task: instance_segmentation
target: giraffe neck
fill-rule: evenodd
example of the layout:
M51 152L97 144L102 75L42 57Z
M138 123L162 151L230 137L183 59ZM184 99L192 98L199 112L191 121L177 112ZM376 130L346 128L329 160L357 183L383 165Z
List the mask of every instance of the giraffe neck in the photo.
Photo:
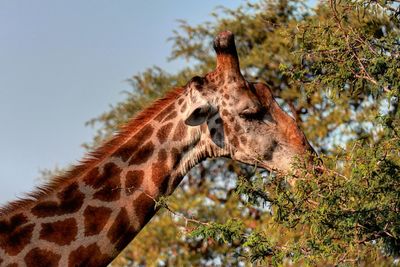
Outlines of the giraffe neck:
M36 196L37 200L30 200L12 204L0 218L0 265L23 262L28 266L36 266L38 260L49 266L57 265L64 266L103 266L110 262L136 235L155 214L155 201L159 196L171 194L178 185L186 172L205 157L215 156L219 153L207 146L205 140L201 140L201 132L208 129L204 127L189 127L184 124L182 117L187 105L186 97L182 90L178 90L166 100L153 106L128 125L125 133L121 134L101 149L97 158L88 161L65 177L55 182Z

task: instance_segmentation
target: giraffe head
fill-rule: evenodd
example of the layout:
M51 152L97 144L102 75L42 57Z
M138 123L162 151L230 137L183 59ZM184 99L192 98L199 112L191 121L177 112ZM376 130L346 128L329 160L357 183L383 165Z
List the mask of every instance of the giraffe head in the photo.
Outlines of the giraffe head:
M186 85L190 95L191 106L186 115L185 123L190 126L202 126L202 134L209 145L223 155L248 164L255 165L268 169L286 173L291 170L294 158L303 158L309 153L313 151L303 133L297 125L294 119L282 110L275 100L270 89L263 83L251 83L245 80L241 74L233 34L227 30L219 34L214 41L214 48L217 54L217 66L215 70L203 77L195 77Z

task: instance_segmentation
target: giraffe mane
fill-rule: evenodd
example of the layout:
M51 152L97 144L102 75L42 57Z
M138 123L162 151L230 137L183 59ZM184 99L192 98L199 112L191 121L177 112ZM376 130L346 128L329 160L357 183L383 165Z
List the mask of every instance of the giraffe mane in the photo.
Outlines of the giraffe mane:
M37 186L30 193L25 193L23 197L20 197L16 200L7 203L0 208L0 215L4 215L27 206L41 199L57 189L73 181L73 179L81 176L112 153L119 147L137 133L139 129L140 129L153 119L166 108L172 104L184 91L186 87L177 87L166 93L164 97L157 100L138 114L119 129L109 140L105 142L99 147L87 153L80 161L61 174L54 177L43 185Z

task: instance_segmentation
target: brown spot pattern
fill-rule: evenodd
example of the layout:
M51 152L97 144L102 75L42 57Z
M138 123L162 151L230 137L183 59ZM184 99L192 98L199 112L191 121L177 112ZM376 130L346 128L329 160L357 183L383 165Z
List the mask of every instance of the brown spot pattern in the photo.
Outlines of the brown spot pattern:
M92 186L95 188L101 188L93 196L93 198L108 202L118 200L120 197L120 186L121 188L120 177L121 169L113 163L107 163L104 167L103 172L97 180L92 182Z
M231 142L232 144L235 148L239 148L239 146L240 144L238 139L236 135L235 134L232 138Z
M116 164L112 163L108 163L104 165L102 174L101 175L96 167L96 172L94 172L94 170L92 175L88 175L83 179L86 184L91 186L96 189L97 189L101 187L105 184L107 180L114 176L119 176L120 172L120 169ZM96 176L94 175L97 174Z
M174 110L174 106L175 105L171 104L158 114L155 118L156 121L160 122Z
M162 144L167 140L167 139L172 129L173 123L171 122L167 124L162 126L157 133L157 137L161 145Z
M30 241L32 236L32 232L34 228L34 224L25 224L28 222L27 217L22 214L13 215L9 221L4 220L0 221L0 247L5 250L5 252L12 256L17 255Z
M152 164L152 174L151 178L153 182L157 185L158 185L159 191L161 194L165 194L168 188L168 184L170 176L169 171L167 165L167 154L165 149L161 149L158 154L158 160L157 162Z
M10 263L12 264L8 264L7 267L16 267L20 266L16 263ZM1 258L0 260L0 265L1 263Z
M165 164L165 162L167 159L167 153L165 149L160 149L158 153L158 160L160 163Z
M107 265L112 259L106 255L101 253L100 249L96 244L92 244L88 246L87 247L83 246L78 247L77 249L71 252L68 259L69 261L68 266L71 267L90 267L107 266Z
M95 167L87 173L83 179L86 185L89 185L93 186L97 184L98 180L100 175L99 176L99 171L97 167Z
M247 143L247 139L243 136L241 136L240 139L240 141L244 147Z
M112 184L111 182L106 186L104 187L98 191L93 195L93 198L96 199L107 202L115 201L119 199L120 197L120 190L121 192L120 183L118 183L120 182Z
M83 214L84 218L85 236L89 236L99 234L106 224L112 212L113 211L109 208L105 207L101 207L87 206Z
M76 222L74 218L70 218L58 221L51 223L42 223L41 227L40 236L39 238L51 242L55 243L62 246L64 245L68 245L75 240L78 230Z
M189 143L181 148L181 150L176 149L178 148L173 148L171 151L172 165L172 169L175 169L180 163L184 155L188 152L191 147L191 146Z
M182 155L179 151L178 149L174 148L172 148L171 153L172 165L173 167L171 168L175 169L179 164L182 157L180 156Z
M162 122L166 122L177 117L177 113L178 112L174 111L172 112L166 117L162 120Z
M0 223L0 233L3 234L7 232L12 231L17 227L27 222L28 222L27 218L25 215L21 214L15 214L15 215L11 217L9 221L5 220L1 220Z
M84 194L78 190L78 183L74 182L56 195L60 199L59 203L54 201L45 201L41 202L34 206L31 210L34 215L38 217L48 217L73 213L79 210L83 203L84 199Z
M178 100L178 104L181 105L184 100L185 99L181 98Z
M110 239L111 243L115 244L117 250L119 251L123 249L133 238L136 234L137 233L131 224L126 210L125 208L121 208L121 209L114 222L109 230L106 236Z
M241 130L241 127L237 122L234 127L234 129L237 133L238 132Z
M147 125L144 127L133 136L128 142L115 152L112 156L115 156L120 158L124 161L128 160L132 155L133 153L139 149L142 144L143 146L143 140L146 140L150 138L154 130L153 126L149 125Z
M177 186L178 188L178 186L182 180L183 177L175 177L175 178L172 183L172 188L174 191Z
M180 112L181 110L181 113L185 112L187 107L187 103L184 103L182 106Z
M144 177L144 171L140 170L132 170L134 171L129 171L126 175L125 187L127 195L132 195L135 190L135 189L139 188L143 181Z
M120 239L122 235L126 232L130 225L129 217L125 208L121 208L121 209L116 218L114 222L108 232L107 235L111 242L114 243L119 239Z
M54 267L58 266L59 261L61 257L61 256L54 253L49 250L37 248L35 248L30 251L27 254L24 259L25 262L28 267Z
M229 135L231 131L230 127L226 124L224 126L224 131L227 136L229 136Z
M141 193L133 202L133 207L138 218L139 224L143 227L152 217L155 213L156 212L154 208L155 203L153 199L152 199L144 193Z
M148 142L135 152L129 162L130 165L137 164L135 165L141 164L147 162L150 157L151 157L153 153L155 148L154 144L150 141Z
M175 130L173 138L173 141L183 141L186 136L187 131L185 123L181 120L178 124Z

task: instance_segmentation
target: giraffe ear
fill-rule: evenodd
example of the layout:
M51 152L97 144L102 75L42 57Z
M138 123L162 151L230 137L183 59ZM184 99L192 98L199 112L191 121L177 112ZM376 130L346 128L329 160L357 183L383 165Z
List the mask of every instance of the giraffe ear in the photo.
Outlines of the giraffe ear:
M213 107L208 103L206 103L195 108L189 112L189 117L185 120L185 124L191 126L198 126L206 122L210 133L211 138L214 143L221 148L225 147L224 146L224 135L222 121L219 115L218 110Z
M216 113L216 112L212 106L208 103L198 106L190 111L188 116L185 121L185 124L191 126L198 126L206 122L209 117Z

